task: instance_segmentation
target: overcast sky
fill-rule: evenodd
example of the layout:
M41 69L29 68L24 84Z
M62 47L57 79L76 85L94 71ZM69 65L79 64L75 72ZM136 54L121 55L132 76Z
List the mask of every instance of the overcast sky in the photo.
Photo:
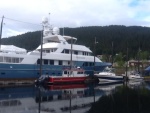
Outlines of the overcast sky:
M4 19L3 32L2 37L7 37L16 35L31 31L35 31L40 30L42 29L41 24L43 16L44 17L48 17L52 26L56 27L70 27L91 26L103 26L112 25L141 26L145 26L149 27L150 25L150 0L0 0L0 23L2 19L3 14L4 15ZM17 20L19 21L14 21Z

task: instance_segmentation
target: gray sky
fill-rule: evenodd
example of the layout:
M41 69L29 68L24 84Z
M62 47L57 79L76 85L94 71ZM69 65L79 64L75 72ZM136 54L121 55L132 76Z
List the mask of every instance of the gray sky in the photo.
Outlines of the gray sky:
M48 17L52 26L61 27L70 27L91 26L102 26L113 25L140 26L150 26L150 0L0 0L0 17L4 15L4 19L3 32L2 37L7 37L16 35L31 31L41 30L42 29L41 24L43 16L44 17ZM13 21L15 20L20 20L18 21ZM2 17L0 20L1 21ZM22 23L25 22L27 23Z

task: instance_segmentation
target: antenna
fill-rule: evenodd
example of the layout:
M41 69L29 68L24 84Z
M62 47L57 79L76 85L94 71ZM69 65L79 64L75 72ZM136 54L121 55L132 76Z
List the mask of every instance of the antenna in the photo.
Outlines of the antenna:
M95 74L95 70L96 72L95 68L96 64L95 66L95 62L96 50L96 45L98 42L97 43L96 38L95 36L94 47L94 67L93 74Z
M64 35L64 25L63 27L63 37Z
M50 12L49 14L49 26L50 24Z
M114 53L113 47L114 49L114 44L112 40L112 68L113 66L113 53L114 55L113 51Z

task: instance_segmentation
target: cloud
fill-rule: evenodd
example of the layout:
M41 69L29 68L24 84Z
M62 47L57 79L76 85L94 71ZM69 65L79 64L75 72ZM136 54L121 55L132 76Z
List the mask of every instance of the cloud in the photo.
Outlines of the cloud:
M5 23L6 25L4 27L5 31L10 32L10 29L15 31L22 32L31 31L42 30L41 26L37 26L33 24L42 24L41 23L42 17L45 16L49 17L50 22L53 26L62 27L70 27L91 26L95 26L116 25L124 25L128 26L132 25L143 26L149 26L149 16L150 6L149 8L150 1L148 0L23 0L3 0L5 1L1 1L0 8L1 6L0 12L0 16L4 15L7 18L9 18L22 21L28 23L22 23L17 21L9 20L5 19ZM3 33L3 37L8 36L8 34L13 34L11 33Z

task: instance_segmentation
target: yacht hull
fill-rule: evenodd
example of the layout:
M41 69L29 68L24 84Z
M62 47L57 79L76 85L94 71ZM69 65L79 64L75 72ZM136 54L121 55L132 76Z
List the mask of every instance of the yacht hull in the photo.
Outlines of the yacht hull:
M124 80L123 76L118 76L104 75L99 75L97 74L96 76L99 80L101 82L119 82L119 81L123 82Z
M30 79L34 79L34 80L40 77L41 74L44 75L58 76L62 76L62 71L64 67L65 66L57 65L42 65L42 73L40 73L40 65L36 64L12 64L6 63L8 64L0 63L0 81L3 80L3 81L8 80L19 80L24 79L22 80L26 79L26 80ZM84 67L80 66L85 70L85 73L91 76L93 76L93 66ZM96 66L96 71L101 71L108 65L103 65L101 66Z

